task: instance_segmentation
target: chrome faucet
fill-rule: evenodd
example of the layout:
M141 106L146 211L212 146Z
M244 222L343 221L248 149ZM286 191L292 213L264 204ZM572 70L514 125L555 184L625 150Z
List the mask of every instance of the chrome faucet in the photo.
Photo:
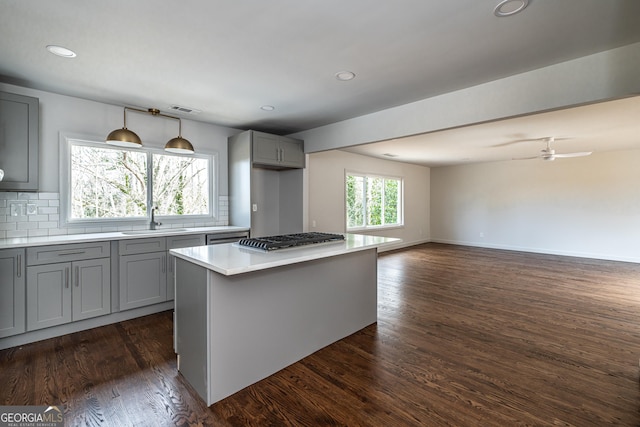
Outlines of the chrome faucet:
M156 222L155 219L155 210L157 210L157 207L155 207L151 209L151 213L150 230L155 230L157 226L162 225L162 223L160 222Z

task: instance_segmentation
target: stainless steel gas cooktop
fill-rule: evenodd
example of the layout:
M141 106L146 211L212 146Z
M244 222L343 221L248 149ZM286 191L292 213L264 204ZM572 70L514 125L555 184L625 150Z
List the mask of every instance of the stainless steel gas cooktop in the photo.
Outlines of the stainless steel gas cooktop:
M238 241L238 245L267 251L304 246L316 244L343 241L345 236L339 234L316 232L308 232L306 233L300 233L252 238L246 238Z

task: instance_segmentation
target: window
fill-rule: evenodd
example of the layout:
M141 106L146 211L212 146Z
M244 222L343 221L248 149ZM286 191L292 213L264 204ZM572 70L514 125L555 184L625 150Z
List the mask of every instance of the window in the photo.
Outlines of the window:
M115 222L135 224L149 221L151 207L157 207L157 215L168 219L185 220L184 215L193 218L211 218L213 210L211 204L212 197L213 157L199 154L187 156L169 154L164 151L144 148L132 150L66 137L62 144L61 155L66 160L61 183L61 192L64 220L68 225L94 223L101 225Z
M346 214L347 230L376 227L395 226L402 225L402 180L398 178L350 173L346 173Z

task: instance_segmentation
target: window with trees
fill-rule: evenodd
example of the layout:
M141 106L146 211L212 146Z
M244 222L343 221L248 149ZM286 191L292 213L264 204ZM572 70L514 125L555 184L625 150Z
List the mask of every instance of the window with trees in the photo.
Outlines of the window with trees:
M371 228L390 226L399 226L403 224L402 211L402 180L398 178L351 173L346 173L346 216L347 230Z
M128 222L132 223L148 221L151 207L157 207L157 215L167 218L175 217L184 220L184 216L195 218L212 217L212 197L213 157L208 155L184 155L169 154L164 151L144 148L132 150L79 140L68 139L61 155L67 160L65 179L67 192L62 194L62 201L66 206L65 220L69 224Z

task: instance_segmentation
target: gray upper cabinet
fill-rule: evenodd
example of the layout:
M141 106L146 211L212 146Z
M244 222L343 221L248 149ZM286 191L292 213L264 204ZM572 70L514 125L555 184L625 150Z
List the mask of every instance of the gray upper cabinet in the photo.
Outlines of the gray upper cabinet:
M254 131L247 131L250 132L252 143L252 162L254 166L260 166L277 169L294 168L305 168L305 160L303 146L303 141L291 138Z
M24 249L8 249L4 250L0 250L0 338L16 335L25 332L26 328L25 305L25 274L24 253Z
M0 191L38 191L38 156L39 134L39 100L36 98L3 92L0 92L0 167L4 172L4 178L0 183Z

